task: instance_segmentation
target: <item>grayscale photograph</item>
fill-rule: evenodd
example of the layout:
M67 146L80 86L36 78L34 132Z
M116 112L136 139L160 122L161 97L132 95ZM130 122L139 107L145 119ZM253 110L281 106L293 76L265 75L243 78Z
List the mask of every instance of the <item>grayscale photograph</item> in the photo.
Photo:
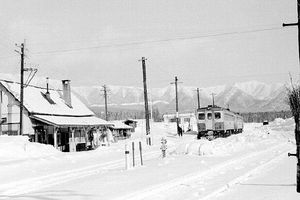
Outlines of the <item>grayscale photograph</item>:
M300 200L300 0L86 0L0 0L0 200L196 200Z

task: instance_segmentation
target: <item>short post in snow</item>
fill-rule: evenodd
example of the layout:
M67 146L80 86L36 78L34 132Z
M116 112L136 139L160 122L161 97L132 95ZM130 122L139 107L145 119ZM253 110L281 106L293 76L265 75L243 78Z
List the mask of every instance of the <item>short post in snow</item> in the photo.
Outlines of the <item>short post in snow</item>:
M161 145L160 149L162 150L162 157L165 158L166 156L167 144L167 140L164 138L162 138L161 141Z
M129 151L128 146L129 145L125 144L125 168L127 171L130 167L129 158Z
M135 155L134 142L132 142L132 153L133 163L133 167L135 167Z
M142 151L142 145L140 140L139 142L139 149L140 153L141 167L143 164Z

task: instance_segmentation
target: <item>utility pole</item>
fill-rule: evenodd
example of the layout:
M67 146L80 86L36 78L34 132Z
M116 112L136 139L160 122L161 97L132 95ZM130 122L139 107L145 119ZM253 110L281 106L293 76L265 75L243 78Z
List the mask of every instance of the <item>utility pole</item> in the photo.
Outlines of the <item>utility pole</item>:
M24 42L19 46L15 45L20 48L20 52L16 50L15 51L20 54L21 58L21 62L20 77L21 81L20 79L20 117L19 115L20 121L20 128L19 135L22 135L23 133L23 109L24 93L23 95L24 89L24 59L25 55L24 51L25 47L25 39Z
M105 120L108 121L108 116L107 101L107 86L105 85L102 86L103 88L102 92L103 91L104 92L105 106Z
M141 60L138 61L142 61L143 80L144 94L145 111L146 128L146 141L147 145L151 145L150 128L149 116L148 99L147 87L146 76L146 66L145 61L148 60L144 57L143 56Z
M153 123L154 118L153 120L153 101L151 93L149 93L150 97L151 106L150 107L150 114L151 112L150 118Z
M23 135L23 119L24 95L24 87L27 87L35 75L38 70L35 68L26 68L24 67L25 63L25 41L26 43L25 39L24 42L19 45L16 44L17 47L20 48L20 51L16 50L14 51L21 55L21 59L20 78L20 117L19 115L20 121L20 128L19 135ZM24 85L24 72L26 71L30 71L30 73Z
M300 0L297 0L297 11L298 15L297 13L298 18L297 23L285 23L281 24L284 26L282 27L291 26L297 26L298 28L298 49L299 61L300 59L300 24L299 26L300 22Z
M177 129L177 133L179 136L179 118L178 103L178 79L176 75L175 77L175 81L170 84L175 84L175 91L176 107L176 117ZM182 83L181 81L180 83Z
M297 124L298 121L299 123L299 119L295 119L296 122L295 134L296 144L296 154L290 154L289 152L288 156L293 156L297 157L297 176L296 174L297 180L297 185L296 190L299 194L300 192L300 141L299 128L299 124ZM297 23L289 23L287 24L283 23L283 27L288 26L297 26L298 28L298 49L299 63L300 61L300 0L297 0L297 14L298 18Z
M215 105L215 103L214 98L216 94L215 93L211 93L212 97L212 107L216 106Z
M200 91L198 87L197 90L197 96L198 104L198 108L199 110L201 106L200 105Z

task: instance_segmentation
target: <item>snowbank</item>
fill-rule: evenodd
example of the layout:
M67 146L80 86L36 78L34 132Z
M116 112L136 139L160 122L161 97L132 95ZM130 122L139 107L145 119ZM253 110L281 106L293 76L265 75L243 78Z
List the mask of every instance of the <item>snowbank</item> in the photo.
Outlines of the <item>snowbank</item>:
M29 142L29 138L26 136L11 136L4 135L0 136L0 158L1 162L6 161L16 160L30 158L35 158L60 154L61 152L57 150L51 145L40 144L40 143Z
M276 118L273 122L270 123L270 127L272 130L285 131L293 131L295 127L295 125L294 118L284 119L280 118Z
M264 125L256 123L250 124L246 124L245 127L244 132L240 134L232 135L226 138L218 138L214 140L210 141L205 139L197 140L195 139L191 140L184 137L182 142L178 143L174 152L171 153L180 154L188 154L204 156L205 155L212 155L221 156L226 155L243 150L245 147L254 148L255 145L262 143L266 143L266 145L270 143L276 143L280 142L287 141L287 137L284 133L288 131L293 130L294 124L292 119L282 120L284 119L276 119L274 122L267 126L262 126Z

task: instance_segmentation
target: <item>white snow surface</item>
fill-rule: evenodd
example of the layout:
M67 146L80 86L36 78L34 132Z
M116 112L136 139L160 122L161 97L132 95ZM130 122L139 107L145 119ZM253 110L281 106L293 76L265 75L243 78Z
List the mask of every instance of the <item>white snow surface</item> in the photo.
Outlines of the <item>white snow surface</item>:
M251 199L255 200L262 199L298 199L300 195L296 192L295 180L296 176L295 171L296 163L295 159L287 158L287 152L295 152L295 143L293 131L294 127L294 119L277 119L267 126L257 123L245 124L244 132L225 138L218 138L212 141L202 139L197 141L195 132L185 133L181 139L176 134L175 124L151 123L151 136L153 140L153 145L148 147L145 143L145 125L144 120L138 120L138 127L130 140L121 140L108 146L102 146L92 151L69 153L59 152L49 145L31 143L24 137L18 136L12 137L0 136L0 180L5 180L0 182L0 199L150 199L170 199L174 200L189 199ZM125 171L124 147L126 143L129 147L130 153L130 169ZM162 159L160 147L160 138L167 138L167 157ZM138 141L142 141L143 167L141 163L138 148ZM133 167L132 144L135 148L135 167ZM26 143L26 150L23 149Z
M49 156L53 156L61 154L61 152L57 150L51 145L46 145L38 143L33 142L29 142L29 140L28 136L11 136L4 135L0 136L0 162L3 163L7 161L11 161L22 160L32 158L41 158Z

